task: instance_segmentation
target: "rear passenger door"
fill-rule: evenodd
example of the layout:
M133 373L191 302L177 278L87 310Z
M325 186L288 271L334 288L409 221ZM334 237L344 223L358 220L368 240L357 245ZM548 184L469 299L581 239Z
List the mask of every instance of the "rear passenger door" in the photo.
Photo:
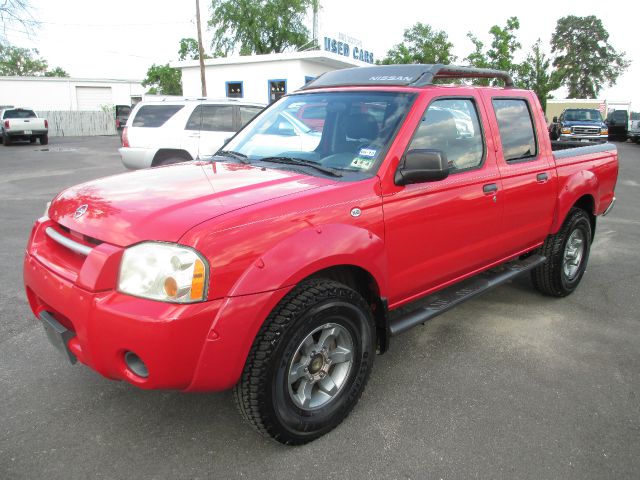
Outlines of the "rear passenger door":
M538 103L531 95L511 96L508 91L503 94L485 90L485 103L492 119L491 124L497 147L497 161L502 183L504 208L503 219L503 229L500 235L500 248L507 254L515 254L543 241L548 234L553 218L557 196L557 183L554 162L547 142L539 142L539 135L544 134L544 124L536 120L544 117Z

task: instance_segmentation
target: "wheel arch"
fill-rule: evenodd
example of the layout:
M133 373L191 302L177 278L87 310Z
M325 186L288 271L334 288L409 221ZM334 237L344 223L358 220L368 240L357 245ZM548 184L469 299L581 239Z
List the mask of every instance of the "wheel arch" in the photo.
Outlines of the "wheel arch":
M155 153L151 164L151 168L157 166L160 162L169 158L179 158L183 159L187 161L193 160L192 156L186 150L180 149L171 149L166 148L160 149Z

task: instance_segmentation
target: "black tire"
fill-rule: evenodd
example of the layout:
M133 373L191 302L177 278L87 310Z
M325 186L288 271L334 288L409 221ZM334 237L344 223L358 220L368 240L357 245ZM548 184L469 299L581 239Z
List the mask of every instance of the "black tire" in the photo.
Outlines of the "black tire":
M3 134L3 145L6 146L10 146L11 144L11 140L9 136L5 134Z
M167 158L155 161L153 164L153 167L168 165L189 161L189 160L184 158L178 157L169 157L171 158Z
M572 208L559 231L555 234L548 236L538 253L547 257L547 261L532 271L531 276L534 287L541 292L549 296L562 297L569 295L577 288L586 269L587 265L592 237L592 231L590 217L582 208ZM572 258L573 263L566 260L565 255L571 256L571 246L567 247L568 242L575 237L582 242L580 258Z
M314 279L302 283L292 290L271 313L257 335L249 354L240 380L234 390L236 404L242 416L257 430L283 444L296 445L307 443L329 432L343 421L358 401L364 389L371 371L375 354L375 325L369 306L358 292L340 283L325 279ZM347 374L343 372L343 382L326 402L315 408L301 408L295 401L290 382L291 367L303 357L298 356L305 341L315 332L336 325L353 340ZM314 372L305 368L305 372L298 381L313 384L306 378ZM333 375L341 365L337 363L328 367L327 377ZM321 386L313 385L310 389Z
M48 143L48 134L45 134L40 136L40 144L43 145L47 145Z

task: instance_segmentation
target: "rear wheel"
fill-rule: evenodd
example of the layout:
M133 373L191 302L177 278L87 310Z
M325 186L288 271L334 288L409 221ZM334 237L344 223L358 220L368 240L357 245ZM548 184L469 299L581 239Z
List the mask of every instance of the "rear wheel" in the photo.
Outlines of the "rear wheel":
M48 143L48 135L46 134L40 136L40 144L43 145L47 145Z
M11 140L9 136L5 134L4 133L2 137L4 146L8 146L11 145Z
M531 276L535 288L547 295L558 297L563 297L568 295L576 289L586 269L589 255L592 235L590 218L584 210L577 208L572 208L569 213L564 223L558 233L548 236L539 253L547 257L547 261L532 271Z
M359 293L340 283L331 280L317 279L302 283L286 296L269 316L256 338L247 359L240 381L234 391L237 406L244 418L260 432L284 444L304 444L324 435L342 422L360 398L371 371L375 352L375 327L369 306Z

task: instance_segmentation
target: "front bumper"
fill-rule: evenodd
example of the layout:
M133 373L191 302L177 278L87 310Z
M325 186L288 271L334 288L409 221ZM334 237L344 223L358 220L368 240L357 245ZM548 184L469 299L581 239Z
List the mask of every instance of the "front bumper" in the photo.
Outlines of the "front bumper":
M25 252L23 270L25 287L30 306L37 319L42 322L43 313L51 317L68 332L63 333L65 346L73 357L109 379L126 381L141 388L150 389L171 389L191 391L215 391L231 388L239 379L246 357L258 330L270 311L285 293L287 289L237 297L222 298L194 304L173 304L134 297L117 292L105 284L104 277L99 273L92 275L88 270L103 272L109 256L101 266L98 249L87 256L76 279L72 279L65 269L56 269L43 263L35 255L47 245L33 240L30 246L37 244L36 253ZM124 360L128 352L132 352L144 362L149 375L140 376ZM95 278L94 287L86 287L88 278ZM41 238L37 224L32 238Z

